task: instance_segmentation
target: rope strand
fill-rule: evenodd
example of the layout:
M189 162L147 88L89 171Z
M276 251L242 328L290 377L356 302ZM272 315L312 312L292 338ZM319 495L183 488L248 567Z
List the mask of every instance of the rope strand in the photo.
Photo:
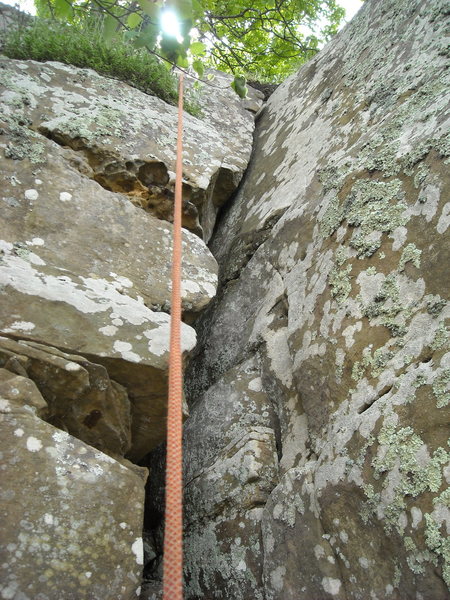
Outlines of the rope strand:
M171 315L170 326L170 349L168 395L166 480L165 497L165 522L163 572L163 600L182 600L183 596L182 499L183 492L182 485L182 364L181 341L181 274L182 240L181 226L182 212L182 141L183 119L183 85L184 73L179 74L178 129L173 234Z

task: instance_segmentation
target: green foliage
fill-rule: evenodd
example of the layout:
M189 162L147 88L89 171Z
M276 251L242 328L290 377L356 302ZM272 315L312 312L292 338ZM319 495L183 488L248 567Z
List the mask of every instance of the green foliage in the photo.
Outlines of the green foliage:
M37 18L30 27L25 27L12 31L5 42L2 52L11 58L27 60L45 61L52 60L84 68L92 68L101 74L119 79L148 94L157 96L169 103L175 104L177 100L176 79L156 57L143 50L139 50L119 38L112 44L105 41L93 27L70 25ZM188 103L187 111L198 114L198 109Z
M294 71L317 52L321 43L327 40L336 32L340 22L344 16L344 10L333 0L272 0L268 2L257 0L250 3L239 0L205 0L195 2L194 23L200 34L200 39L208 41L210 47L209 62L215 67L225 71L247 73L249 77L257 80L266 79L278 82ZM323 24L317 32L317 24L319 19Z
M106 41L115 42L123 38L137 49L143 48L159 58L184 69L191 67L201 79L207 66L235 74L233 88L241 97L246 94L245 77L262 81L280 81L316 53L320 45L335 33L344 15L344 10L333 0L254 0L250 3L239 0L116 0L91 0L87 2L76 0L35 0L39 16L96 26ZM169 10L178 16L180 36L162 30L161 15Z

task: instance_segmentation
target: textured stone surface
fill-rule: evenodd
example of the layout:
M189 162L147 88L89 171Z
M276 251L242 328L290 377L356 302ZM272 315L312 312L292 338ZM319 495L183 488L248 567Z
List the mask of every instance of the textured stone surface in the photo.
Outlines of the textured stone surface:
M188 383L192 417L186 428L187 568L188 598L262 598L275 600L447 598L450 583L448 533L449 393L448 292L449 103L448 54L444 32L449 15L445 1L367 1L355 19L318 56L273 92L259 120L253 157L239 193L217 229L211 247L220 264L221 290L196 327L201 343L189 368ZM271 451L260 461L252 459L256 473L250 481L239 454L228 451L231 436L252 439L250 430L263 427L276 443L278 462ZM243 510L231 511L235 496L244 507L246 494L257 496L253 481L264 481L264 491L250 539L239 536ZM238 382L238 373L252 363L260 401L249 403L251 382ZM194 548L190 546L197 522L202 523ZM236 550L243 538L242 562L236 561Z
M165 435L169 330L171 242L177 110L161 101L88 70L59 64L13 61L0 56L0 300L0 384L2 479L2 567L0 597L18 600L105 600L138 598L144 563L142 533L145 470L128 461L140 461ZM260 93L253 91L244 103L230 90L230 77L220 73L198 94L203 114L200 119L185 115L183 209L182 350L188 354L197 340L190 323L216 293L217 263L203 242L210 237L219 210L238 185L251 154L254 114L262 104ZM246 454L272 444L265 431L257 428L228 452ZM161 583L156 581L142 586L142 598L153 600L161 597ZM0 6L0 30L18 18L15 10ZM147 561L153 550L147 538Z
M145 478L83 442L39 419L35 412L46 402L36 400L38 392L29 379L11 373L9 378L0 378L0 403L2 472L2 534L0 594L3 599L41 600L98 600L129 599L138 596L143 562L142 523Z
M228 598L248 598L263 599L261 563L253 557L261 552L260 523L262 508L275 484L278 470L275 437L267 398L262 388L257 364L251 360L229 371L205 394L201 410L195 410L185 427L185 500L186 504L185 535L186 573L190 592L193 597L202 597L203 588L217 589Z
M144 171L155 160L148 155L162 145L159 161L173 158L168 140L155 141L153 133L135 130L138 121L144 128L144 116L163 132L176 125L174 109L123 84L116 85L92 72L54 64L1 60L2 135L0 141L2 152L0 247L1 334L56 347L106 366L111 377L126 388L132 403L132 459L139 459L164 437L170 297L171 224L156 218L133 205L125 193L110 191L97 183L88 162L108 161L113 153L125 164L131 155ZM188 231L184 231L183 279L182 286L184 314L187 320L204 307L215 294L217 264L201 239ZM64 147L42 135L44 120L46 131L70 131L73 137L64 141ZM183 351L191 351L195 344L195 331L186 324L182 325ZM154 112L145 112L143 106L145 98ZM246 153L243 148L240 168L244 166ZM192 144L192 122L187 119ZM123 439L120 447L130 447ZM213 144L210 135L204 143ZM54 129L48 124L55 119Z
M131 427L132 407L125 388L110 379L107 370L102 365L94 364L80 356L67 354L52 348L31 342L18 342L0 337L0 364L6 369L12 370L31 386L36 385L46 402L47 410L43 418L52 424L65 430L73 436L109 454L116 456L124 456L131 448Z
M102 77L91 70L61 64L14 61L8 59L2 63L0 81L6 88L1 101L7 103L6 124L14 139L8 143L6 151L12 158L27 154L36 165L44 161L47 153L42 146L45 137L52 140L54 148L62 145L64 158L84 177L94 180L108 190L121 193L136 205L160 218L172 220L175 154L177 129L177 109L157 98L149 96L123 83ZM217 211L237 186L248 161L252 147L253 117L231 89L229 76L217 74L213 82L205 86L199 96L204 118L196 118L186 114L184 120L184 225L209 239ZM229 114L233 113L233 123L229 122ZM62 191L73 193L69 188ZM46 162L53 162L50 156Z

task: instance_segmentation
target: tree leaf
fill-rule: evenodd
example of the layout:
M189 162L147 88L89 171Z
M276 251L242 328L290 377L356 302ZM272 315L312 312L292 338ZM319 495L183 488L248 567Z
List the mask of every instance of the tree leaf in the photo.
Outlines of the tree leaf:
M194 69L200 78L202 78L204 74L204 64L202 61L198 60L194 60L192 64L193 69Z
M163 35L160 44L161 54L170 61L174 63L177 63L178 58L184 54L183 50L180 44L176 38L169 36Z
M236 76L231 84L231 86L236 93L237 93L240 98L245 98L247 95L248 89L246 86L246 81L245 77L241 76Z
M135 29L136 28L141 24L142 20L142 16L137 13L134 12L129 15L127 19L127 24L131 29Z
M104 40L108 42L112 40L115 36L117 32L118 21L111 15L107 15L103 21L103 25L102 32Z
M172 8L177 15L180 20L192 20L192 0L171 0L166 4Z
M176 61L177 66L186 69L189 67L189 62L186 56L178 56L177 60Z
M72 4L71 0L54 0L54 5L53 3L54 11L56 17L61 19L71 21L74 15Z
M204 56L206 52L206 46L203 42L196 41L191 44L189 49L192 55L195 56Z
M134 47L139 48L148 47L151 51L155 47L157 40L159 32L159 28L150 22L146 27L143 28L139 34L133 41Z
M157 20L159 13L164 3L160 0L138 0L139 5L143 12L147 15L152 18L153 22Z

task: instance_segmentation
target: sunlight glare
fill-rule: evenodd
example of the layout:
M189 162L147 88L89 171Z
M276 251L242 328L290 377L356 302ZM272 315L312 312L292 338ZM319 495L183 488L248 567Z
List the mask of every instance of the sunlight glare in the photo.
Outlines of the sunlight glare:
M161 26L164 33L177 38L181 37L180 24L176 14L170 10L164 10L161 14Z

